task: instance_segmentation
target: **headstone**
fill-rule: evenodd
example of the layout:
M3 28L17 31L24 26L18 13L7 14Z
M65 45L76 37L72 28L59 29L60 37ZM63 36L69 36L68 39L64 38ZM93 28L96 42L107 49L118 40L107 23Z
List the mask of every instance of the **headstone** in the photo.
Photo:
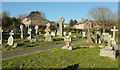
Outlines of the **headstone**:
M116 42L112 39L114 38L111 38L111 34L109 38L111 39L109 39L108 40L108 45L104 47L106 48L104 48L100 49L100 56L104 56L113 58L114 60L116 58L117 54L117 50L114 49Z
M14 35L13 30L11 30L10 35L9 39L8 37L8 42L6 43L10 46L13 45L13 36L11 35Z
M100 38L100 32L99 31L95 34L97 34L97 43L101 43L101 38L100 40L101 36Z
M51 34L51 36L55 36L55 32L52 31Z
M26 39L31 40L31 33L32 29L30 27L28 30L29 37Z
M39 28L37 24L35 27L36 32L35 30L35 32L36 36L38 32L38 28Z
M72 34L72 32L69 32L69 36L73 35Z
M91 43L89 42L93 43L93 41L91 35L91 21L90 23L86 23L87 35L87 43Z
M16 42L13 46L15 49L17 46Z
M64 39L64 40L66 44L67 45L61 48L64 49L73 50L73 48L74 47L70 46L71 41L71 37L70 36L66 36Z
M3 33L2 27L0 27L0 44L2 44L2 31Z
M63 32L63 35L66 36L66 32Z
M52 41L52 39L50 33L50 23L45 24L47 25L46 29L45 30L46 33L44 34L45 40L46 41Z
M59 25L59 36L61 36L62 38L63 34L63 26L64 18L62 17L60 17L59 21L58 19Z
M39 32L39 36L40 35L43 33Z
M59 35L59 31L57 31L57 35Z
M21 39L23 39L23 25L20 25L21 33Z
M113 38L115 41L115 32L119 30L115 28L117 27L115 25L113 30L112 28L111 31L113 31Z
M82 32L82 38L86 37L86 33L84 32Z

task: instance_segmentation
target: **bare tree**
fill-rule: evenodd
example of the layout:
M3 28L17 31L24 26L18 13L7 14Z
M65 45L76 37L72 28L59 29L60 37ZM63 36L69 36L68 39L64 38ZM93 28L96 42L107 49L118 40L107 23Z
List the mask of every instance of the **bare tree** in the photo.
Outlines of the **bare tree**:
M89 12L90 18L91 18L99 23L97 24L100 25L103 30L104 33L106 28L107 29L108 29L114 25L117 19L115 18L117 18L115 13L114 15L112 12L112 11L109 10L109 8L104 7L101 7L97 8L92 8Z
M19 17L21 21L22 20L28 15L26 14L22 14L18 15L18 19Z

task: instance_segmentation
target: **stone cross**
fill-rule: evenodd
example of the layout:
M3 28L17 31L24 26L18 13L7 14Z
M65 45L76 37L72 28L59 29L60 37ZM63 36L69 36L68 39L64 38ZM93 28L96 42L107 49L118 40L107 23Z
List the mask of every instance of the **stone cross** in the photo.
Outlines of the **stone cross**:
M59 21L58 19L59 25L59 36L63 36L63 26L64 18L62 17L60 17Z
M113 31L113 38L115 41L115 32L119 30L115 28L117 27L115 25L113 30L112 28L111 31Z
M70 46L71 41L71 37L70 36L66 36L64 39L64 40L66 44L66 46Z
M36 32L35 32L37 36L38 31L38 27L39 28L37 24L35 27Z
M28 32L29 36L28 39L31 40L31 33L32 29L30 28L29 27Z
M52 41L52 39L50 33L50 23L46 24L46 26L47 26L45 30L46 33L44 34L45 40L46 41Z
M6 43L10 46L13 45L13 39L12 35L14 35L13 30L11 30L10 35L9 39L8 37L8 42Z
M23 25L20 25L21 33L21 37L23 40Z
M66 45L61 48L64 49L73 50L73 48L74 47L70 46L71 41L71 37L70 36L66 36L64 39L64 40L66 44Z
M86 27L88 32L87 33L87 37L88 35L87 39L87 43L94 42L92 40L91 33L91 29L90 24L92 23L86 23Z
M2 31L3 33L2 27L0 27L0 44L2 44Z

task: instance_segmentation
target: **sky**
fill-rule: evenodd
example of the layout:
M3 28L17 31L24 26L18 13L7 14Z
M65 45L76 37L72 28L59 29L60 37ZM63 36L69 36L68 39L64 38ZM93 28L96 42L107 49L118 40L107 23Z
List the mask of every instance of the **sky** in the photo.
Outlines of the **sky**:
M112 12L117 12L118 10L118 3L116 2L2 2L2 11L9 11L11 17L18 17L19 14L30 14L31 11L43 11L41 12L45 13L46 17L48 20L57 22L59 18L59 17L63 17L65 19L65 23L67 23L71 20L69 19L73 19L79 21L80 21L82 17L83 18L88 19L89 16L88 11L92 9L93 8L101 7L105 7L109 8Z

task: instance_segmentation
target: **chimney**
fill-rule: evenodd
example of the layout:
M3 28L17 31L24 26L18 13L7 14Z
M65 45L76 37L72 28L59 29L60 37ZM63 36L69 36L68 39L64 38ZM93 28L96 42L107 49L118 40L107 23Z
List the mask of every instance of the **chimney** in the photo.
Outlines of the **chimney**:
M84 22L84 18L81 18L81 22Z

